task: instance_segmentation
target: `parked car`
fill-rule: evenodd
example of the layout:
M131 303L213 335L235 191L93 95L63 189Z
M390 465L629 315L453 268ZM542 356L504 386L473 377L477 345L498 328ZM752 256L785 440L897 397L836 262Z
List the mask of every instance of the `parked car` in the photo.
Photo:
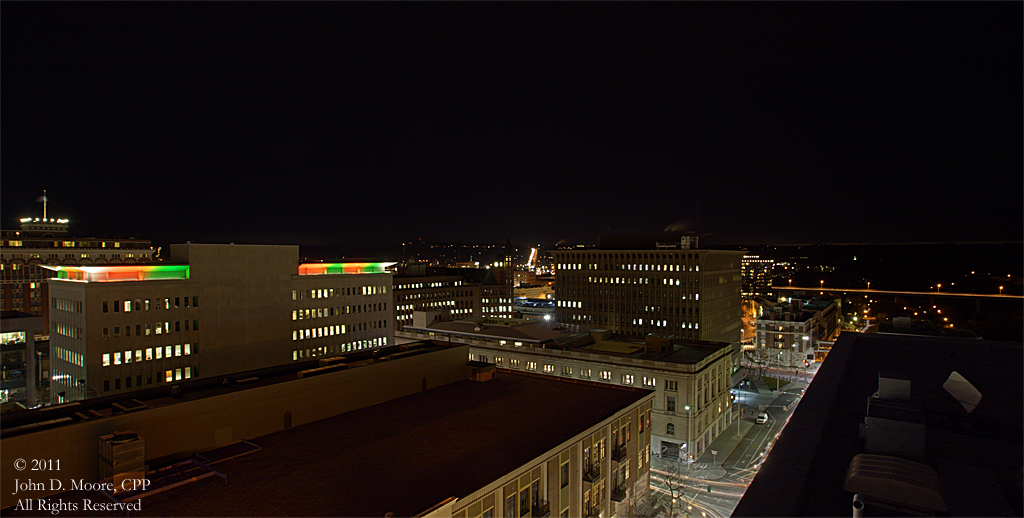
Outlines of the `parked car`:
M768 419L768 414L764 412L761 413L757 415L756 422L758 424L763 424L767 423Z

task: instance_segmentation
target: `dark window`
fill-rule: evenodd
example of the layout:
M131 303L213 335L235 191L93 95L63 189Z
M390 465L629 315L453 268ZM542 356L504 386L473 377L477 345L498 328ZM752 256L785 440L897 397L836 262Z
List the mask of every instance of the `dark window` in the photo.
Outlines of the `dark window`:
M103 301L102 304L102 313L108 313L108 303L107 301Z
M193 296L192 301L192 306L194 307L198 307L198 296Z
M198 319L193 319L192 329L194 330L198 330Z
M115 390L119 390L120 388L120 378L116 378L114 381L114 388Z
M175 324L175 331L178 332L181 330L181 323L180 321L176 321Z
M180 298L175 296L174 303L175 308L179 308L180 306Z
M147 384L152 384L152 374L148 374L147 377Z
M136 385L141 387L142 385L142 377L141 375L137 375L136 378Z
M131 377L129 376L125 378L125 387L127 388L131 388Z
M565 463L560 465L560 488L565 488L569 483L569 474L568 476L569 463Z
M103 384L103 388L104 392L105 392L110 390L109 386L110 384L109 380L104 380Z
M120 305L119 301L115 300L113 306L113 311L115 312L119 312L119 309Z

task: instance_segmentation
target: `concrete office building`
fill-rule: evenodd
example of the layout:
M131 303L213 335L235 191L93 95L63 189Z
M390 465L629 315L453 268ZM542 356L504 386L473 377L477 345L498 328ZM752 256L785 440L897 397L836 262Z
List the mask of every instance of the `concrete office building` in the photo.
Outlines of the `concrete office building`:
M755 346L763 350L781 353L780 358L781 365L794 367L803 365L804 360L815 361L815 351L819 342L829 342L835 340L841 330L841 314L838 300L807 300L792 298L786 303L770 307L761 306L755 324Z
M171 245L169 263L148 265L45 266L58 272L50 289L51 399L55 403L173 383L198 377L214 377L391 344L392 336L391 274L383 269L391 263L299 263L298 246L183 244Z
M648 494L650 458L645 446L651 426L652 393L643 389L563 380L497 369L493 365L467 361L467 347L430 341L384 348L372 357L366 350L347 355L345 369L329 372L309 371L312 361L294 365L305 377L277 375L242 385L192 380L188 398L142 397L135 412L115 412L109 400L89 400L71 409L52 409L37 418L46 421L3 428L0 504L11 517L34 514L14 509L19 497L69 502L110 501L96 491L55 494L49 485L14 495L15 459L38 455L40 443L47 444L49 454L67 463L61 477L92 482L100 476L96 439L115 430L132 430L145 440L145 460L154 469L195 451L214 462L194 468L197 475L213 468L231 480L226 486L217 477L172 487L153 486L149 491L166 490L157 497L144 499L140 516L384 516L389 512L399 516L542 518L546 516L631 516L631 496ZM61 411L69 414L67 420L54 419ZM526 418L508 419L510 410ZM252 456L226 458L256 451Z
M414 311L440 311L446 314L445 318L492 317L513 317L513 305L512 288L498 281L494 269L428 267L424 265L410 265L396 273L393 278L394 325L396 330L412 323Z
M492 363L511 370L536 373L561 378L640 388L654 391L650 445L653 452L669 457L684 458L688 450L697 456L733 422L731 389L732 345L724 343L676 340L670 337L649 336L645 341L612 340L608 331L593 331L585 327L522 319L464 319L456 321L432 321L420 326L408 326L395 337L414 339L430 338L468 344L472 360Z
M558 321L610 330L624 336L640 338L652 333L677 337L681 339L726 342L739 342L741 337L741 271L742 251L704 250L696 248L696 238L682 233L601 236L599 248L595 250L552 251L556 264Z
M110 238L77 238L68 236L69 221L65 219L21 218L19 230L3 230L0 242L0 310L16 310L41 316L44 321L48 321L50 307L44 302L49 299L48 278L54 274L42 265L96 265L119 264L147 264L152 262L154 251L149 240Z
M743 278L743 296L763 295L767 293L771 287L771 283L775 262L771 259L763 259L758 255L744 255L742 260L741 267Z

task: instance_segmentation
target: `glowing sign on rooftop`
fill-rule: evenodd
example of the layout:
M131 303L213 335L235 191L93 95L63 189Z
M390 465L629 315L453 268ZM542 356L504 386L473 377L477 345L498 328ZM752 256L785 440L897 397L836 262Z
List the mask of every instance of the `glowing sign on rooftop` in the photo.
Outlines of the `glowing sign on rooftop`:
M126 265L86 266L40 265L44 268L58 272L57 279L86 282L109 282L151 280L173 280L190 278L190 265Z
M298 270L299 275L351 274L387 273L385 269L397 263L394 262L377 262L373 263L304 263L299 265Z

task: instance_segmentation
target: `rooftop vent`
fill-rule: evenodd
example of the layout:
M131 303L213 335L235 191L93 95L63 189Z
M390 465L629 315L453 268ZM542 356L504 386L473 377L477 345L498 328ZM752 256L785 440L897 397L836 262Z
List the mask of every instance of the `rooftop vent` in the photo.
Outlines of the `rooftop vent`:
M111 406L115 409L126 413L141 410L148 408L148 405L136 399L130 399L111 404Z

